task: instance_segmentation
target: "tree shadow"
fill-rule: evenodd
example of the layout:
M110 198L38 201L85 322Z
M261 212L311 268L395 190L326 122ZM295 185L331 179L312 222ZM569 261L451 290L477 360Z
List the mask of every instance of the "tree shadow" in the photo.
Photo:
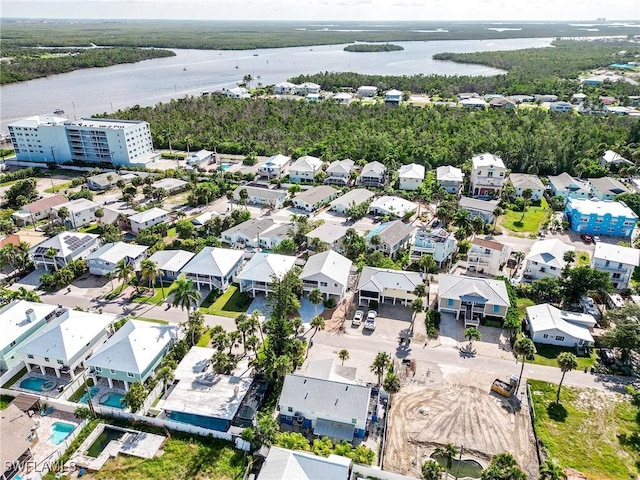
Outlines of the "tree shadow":
M547 407L547 413L550 419L560 422L564 422L569 414L566 409L561 403L551 402Z

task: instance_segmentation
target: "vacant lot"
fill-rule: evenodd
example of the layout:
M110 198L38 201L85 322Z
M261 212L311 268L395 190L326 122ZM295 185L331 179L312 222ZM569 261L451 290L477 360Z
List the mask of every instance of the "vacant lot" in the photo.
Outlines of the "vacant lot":
M561 395L561 406L556 406L555 401L557 385L540 381L529 381L535 413L535 426L538 437L552 458L556 459L562 467L570 467L583 473L590 479L612 479L636 478L640 456L638 452L634 453L631 446L624 446L620 440L637 428L636 418L638 411L626 398L619 394L591 389L582 389L563 387Z
M513 453L522 468L533 478L537 478L537 461L530 419L526 407L515 414L506 399L490 393L490 385L494 378L487 374L461 369L459 373L443 371L444 381L439 385L427 387L416 383L407 385L393 398L388 429L388 437L384 463L385 469L419 478L421 466L436 446L452 443L457 447L464 446L464 456L472 456L486 464L492 455L506 451Z
M550 217L551 212L545 199L543 198L540 206L528 206L524 215L521 212L509 210L505 211L504 215L499 221L499 225L513 232L537 234L543 223L547 221Z

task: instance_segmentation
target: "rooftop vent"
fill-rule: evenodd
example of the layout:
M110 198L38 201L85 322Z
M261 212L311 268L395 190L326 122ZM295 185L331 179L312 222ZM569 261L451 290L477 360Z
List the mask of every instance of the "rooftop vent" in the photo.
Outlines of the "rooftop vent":
M31 308L27 310L26 311L26 318L28 322L31 322L36 321L36 316L35 311Z

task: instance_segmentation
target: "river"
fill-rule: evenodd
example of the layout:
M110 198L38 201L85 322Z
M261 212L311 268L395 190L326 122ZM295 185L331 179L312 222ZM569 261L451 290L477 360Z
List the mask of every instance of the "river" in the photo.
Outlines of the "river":
M57 109L63 109L69 118L81 118L97 113L110 112L135 105L148 106L189 95L199 95L203 92L237 85L247 73L254 77L255 83L274 84L300 74L310 74L325 71L350 71L366 74L395 75L431 74L452 75L496 75L502 71L484 66L432 60L433 54L443 52L466 52L508 50L550 46L552 38L525 38L518 39L405 42L392 42L405 47L403 51L373 53L343 52L344 45L336 45L236 51L194 50L174 50L177 56L103 68L86 69L0 87L1 130L5 132L7 124L27 116L52 112Z

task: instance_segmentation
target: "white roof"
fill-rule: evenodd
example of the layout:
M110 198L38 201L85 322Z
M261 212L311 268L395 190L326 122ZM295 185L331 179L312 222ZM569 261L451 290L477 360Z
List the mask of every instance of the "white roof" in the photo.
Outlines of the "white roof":
M53 237L49 238L33 247L29 251L30 254L43 254L50 248L55 248L58 252L57 256L66 257L80 250L84 250L89 245L94 243L99 236L98 234L93 234L74 232L63 232Z
M342 365L338 363L336 358L329 358L327 359L315 360L307 362L307 368L305 369L304 376L351 384L358 384L355 380L358 368L349 366Z
M386 171L386 167L382 163L375 161L367 163L363 168L362 167L361 176L383 176Z
M338 174L348 175L354 167L355 163L352 159L345 159L343 160L338 160L331 162L326 171L327 175L330 176L331 174L340 173Z
M104 344L85 362L90 366L142 375L162 351L177 337L179 330L179 325L165 325L151 322L136 320L129 320Z
M532 334L537 332L541 332L555 329L577 339L581 339L590 342L594 341L589 329L596 325L596 321L592 315L573 312L562 311L547 303L543 304L531 306L526 308L527 316Z
M9 126L19 127L36 128L41 125L58 125L68 123L70 123L68 119L63 117L59 117L54 115L48 114L42 115L37 115L25 118L9 124Z
M306 171L315 172L319 170L322 166L323 162L319 158L307 155L299 158L290 166L290 171Z
M357 290L377 291L381 293L386 289L392 289L409 291L413 291L417 285L423 283L423 279L422 274L415 272L388 269L365 266L362 270L358 283Z
M391 89L385 93L385 96L395 96L402 95L402 91L397 90L395 89Z
M631 265L636 267L640 266L640 250L634 248L601 242L596 242L594 255L593 259L599 259Z
M488 153L482 153L472 157L472 166L473 170L485 167L490 167L505 168L503 160L498 156L494 154Z
M135 215L130 216L129 219L132 222L140 223L141 224L146 222L163 216L168 215L168 212L160 208L155 207L148 210L139 213Z
M596 199L586 200L588 199L569 199L568 204L570 209L575 209L582 215L595 215L600 216L609 215L613 217L638 218L634 212L624 204L614 201L600 201Z
M237 263L243 258L244 254L242 250L227 249L207 246L202 249L187 265L182 268L182 273L186 273L206 275L220 277L226 277Z
M286 82L281 82L276 84L275 87L279 87L284 88L282 87L289 88L295 88L299 86L290 82L284 81Z
M399 169L399 178L416 179L423 180L425 176L425 167L422 165L412 163L410 164L401 166Z
M301 84L300 83L299 88L303 88L307 89L311 88L312 89L317 89L321 86L312 82L305 82Z
M611 150L606 150L601 159L607 163L615 164L618 163L624 163L631 164L632 162L626 159L616 152Z
M448 165L444 166L437 167L436 172L436 177L437 181L444 181L463 182L464 174L461 169Z
M291 159L291 157L280 154L278 154L268 158L263 165L264 166L276 166L281 167L287 164Z
M0 309L0 329L2 332L0 339L0 350L4 350L14 341L16 341L33 327L33 326L56 310L56 306L40 303L30 302L23 300L15 300ZM26 314L27 310L33 310L36 320L34 321L29 321Z
M402 217L408 212L417 210L418 206L414 203L399 197L386 195L376 198L370 205L371 210L375 208L393 213L398 216Z
M188 182L180 179L167 177L156 181L150 185L154 188L163 188L166 190L172 190L176 188L182 188L187 186Z
M57 205L51 208L56 211L58 211L64 207L68 209L70 213L75 213L82 212L88 210L92 208L96 208L100 206L99 204L93 201L83 198L73 200L63 204Z
M201 226L205 224L206 222L214 217L219 215L217 212L213 211L208 211L210 212L205 212L197 216L191 220L191 223L197 226Z
M375 86L364 85L359 87L358 86L358 90L369 91L377 91L377 87Z
M458 299L465 296L481 297L487 300L488 303L494 305L511 306L505 283L503 280L498 280L470 277L445 274L438 274L438 281L439 290L438 295L443 298L449 298Z
M343 237L348 229L346 226L337 224L327 223L323 223L323 224L306 234L306 238L310 240L314 238L318 238L319 240L328 244L332 244Z
M466 98L460 100L460 104L465 105L486 105L487 102L484 99L480 98Z
M537 241L533 244L529 253L525 258L528 261L532 261L561 269L565 267L566 263L563 259L564 254L568 251L575 251L575 246L568 245L557 239L549 239L547 240L541 240Z
M303 280L310 278L318 274L322 274L340 285L347 285L352 264L352 261L332 250L328 250L309 257L299 277Z
M367 189L361 188L357 188L349 191L340 197L330 202L330 206L342 206L351 207L352 205L356 206L361 204L367 201L372 198L375 194Z
M297 194L294 198L295 202L302 202L310 205L314 205L319 202L325 201L335 195L340 193L340 191L331 186L327 185L320 185L307 190L301 192Z
M116 264L121 260L127 258L136 258L147 250L149 248L142 245L130 244L122 242L116 242L114 243L108 243L91 253L87 258L87 260L96 259L100 259L111 263Z
M271 283L273 274L280 279L295 266L296 257L276 254L260 253L255 254L244 267L241 272L236 277L240 280L244 280Z
M341 92L336 94L333 96L333 99L340 100L349 100L353 98L353 95L350 93L345 92Z
M317 456L310 452L289 450L278 447L272 446L258 475L258 480L348 480L351 460L348 458L332 454L327 457Z
M86 349L88 344L104 333L110 324L118 317L107 313L97 314L72 310L67 310L64 314L54 320L43 328L36 336L21 347L19 351L25 354L32 354L61 360L68 362Z
M159 250L148 259L155 262L161 271L178 272L195 256L192 252L181 250Z
M170 391L166 399L159 402L158 407L164 410L190 413L198 415L230 420L234 417L253 381L251 375L253 370L249 368L246 361L240 363L232 375L215 374L210 367L211 359L216 352L213 348L192 347L175 370L174 377L177 382Z

